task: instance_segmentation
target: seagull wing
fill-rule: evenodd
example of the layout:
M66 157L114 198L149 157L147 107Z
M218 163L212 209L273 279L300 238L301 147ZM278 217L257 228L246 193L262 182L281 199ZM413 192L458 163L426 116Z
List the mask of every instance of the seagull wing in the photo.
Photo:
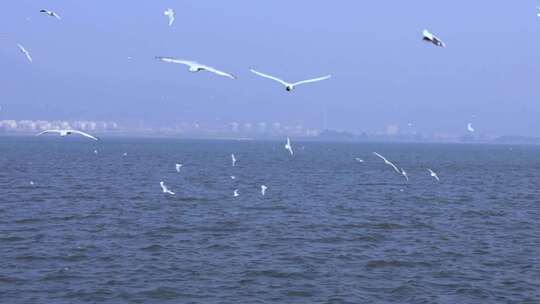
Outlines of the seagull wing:
M57 20L61 20L61 17L57 14L54 12L52 12L52 16L54 16Z
M232 79L236 79L237 78L233 75L232 74L221 71L209 66L204 65L200 65L201 68L209 72L211 72L221 76L224 76Z
M299 81L295 83L293 83L293 86L295 86L308 83L316 82L328 79L332 77L332 75L327 75L322 77L311 79Z
M75 133L91 139L98 141L99 139L91 135L81 131L75 130L68 130L68 132L73 133Z
M17 45L20 50L26 57L31 63L32 61L32 59L29 53L22 45L18 44Z
M396 165L395 165L391 162L390 161L386 161L386 163L392 167L393 167L394 170L399 174L401 174L400 170L398 169Z
M373 154L380 158L384 161L387 162L386 158L376 152L373 152Z
M61 131L59 130L46 130L41 132L37 134L35 135L38 136L49 133L61 133Z
M190 66L196 65L196 63L192 61L182 60L176 59L171 57L167 57L157 56L155 58L161 61L169 63L173 63L186 65L192 67Z
M291 84L284 81L276 77L259 72L253 69L250 69L251 72L262 77L270 79L278 82L286 86L292 85Z

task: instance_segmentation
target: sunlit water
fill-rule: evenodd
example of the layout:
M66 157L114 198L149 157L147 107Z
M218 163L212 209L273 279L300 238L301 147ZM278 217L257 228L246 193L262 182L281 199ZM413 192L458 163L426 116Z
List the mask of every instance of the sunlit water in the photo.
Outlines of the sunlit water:
M293 141L296 154L292 158L283 147L284 142L195 141L106 138L101 142L72 138L4 138L0 139L0 303L428 303L540 303L540 151L539 147L430 144L336 144ZM372 154L375 150L405 169L410 175L409 183ZM176 195L162 194L159 183L162 179ZM431 168L439 173L440 184L431 177L425 168ZM260 195L261 184L269 186L265 197ZM238 159L236 167L231 166L230 153ZM184 164L179 174L175 170L175 162ZM355 156L364 159L364 164L354 160ZM241 196L232 197L236 188Z

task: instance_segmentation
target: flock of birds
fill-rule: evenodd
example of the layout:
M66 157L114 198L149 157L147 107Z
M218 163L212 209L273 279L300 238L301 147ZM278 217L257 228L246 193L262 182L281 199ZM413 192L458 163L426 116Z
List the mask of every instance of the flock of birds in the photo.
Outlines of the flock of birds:
M232 74L198 62L190 60L179 59L171 57L157 56L155 58L161 62L179 64L187 66L189 71L194 73L204 71L208 72L231 79L238 79ZM329 75L293 82L289 82L277 77L250 68L250 71L257 76L275 81L284 86L286 91L290 92L300 85L318 82L329 79L333 75ZM54 129L40 132L35 136L40 136L46 134L57 134L63 137L75 134L97 141L100 139L85 132L69 129ZM428 30L422 31L422 40L442 48L446 47L446 44L439 38ZM400 168L377 152L372 153L382 160L385 164L389 166L398 174L402 176L408 181L409 179L407 172L402 168ZM173 9L168 8L164 11L164 15L168 18L168 25L171 26L175 23L175 13ZM20 51L31 64L32 58L30 53L22 44L16 44ZM290 138L287 136L284 148L291 156L295 156ZM55 12L43 8L40 12L61 21L61 17ZM164 181L160 181L160 186L164 194L175 195L175 193L168 188ZM426 168L431 177L440 182L440 180L436 172L429 168ZM260 188L261 195L265 196L268 189L267 185L261 185ZM232 167L236 166L237 160L235 155L231 154ZM176 172L180 173L183 164L176 163L175 168ZM470 122L467 126L467 129L470 133L475 131ZM238 189L234 189L233 196L238 198L239 194ZM361 158L355 158L359 162L365 162ZM97 155L97 149L93 152ZM231 179L237 179L234 175ZM126 152L123 156L127 156ZM540 11L538 15L540 18Z

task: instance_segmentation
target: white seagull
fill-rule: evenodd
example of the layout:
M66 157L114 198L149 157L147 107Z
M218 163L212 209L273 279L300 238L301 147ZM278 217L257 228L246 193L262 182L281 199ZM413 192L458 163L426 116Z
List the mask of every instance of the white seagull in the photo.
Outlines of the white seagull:
M429 42L435 45L440 47L444 47L446 46L445 43L433 34L428 31L429 30L424 30L423 33L423 40L427 42Z
M57 14L55 12L44 9L41 9L40 12L52 17L55 17L57 20L61 20L61 17Z
M437 181L441 181L440 180L437 174L432 170L428 168L426 169L430 172L430 176L431 176L437 180Z
M229 177L233 180L237 179L236 178L236 176L232 175Z
M160 186L164 194L165 193L172 195L175 195L175 193L168 189L163 181L160 181Z
M171 63L181 64L189 66L189 71L194 73L197 72L202 71L206 71L214 73L221 76L227 77L231 79L236 79L236 77L232 74L221 71L209 66L198 63L194 61L182 60L169 57L156 56L156 60L157 59L164 62Z
M327 75L322 77L311 79L299 81L294 83L290 83L273 76L262 73L257 71L253 69L250 69L250 71L259 76L273 80L278 82L285 86L286 90L290 92L291 91L297 86L303 84L321 81L329 78L333 75Z
M401 169L401 174L405 177L408 182L409 180L408 175L406 171L402 168Z
M74 134L78 134L83 136L97 141L99 139L91 135L81 131L75 130L71 130L67 129L63 130L57 129L59 130L46 130L39 133L35 136L38 136L49 133L57 133L61 136L64 137L68 135Z
M234 154L231 154L232 167L235 167L235 165L237 161L237 160Z
M175 170L178 172L180 172L180 168L181 169L183 165L178 163L176 164L175 165Z
M540 6L537 6L537 11L538 9L537 16L538 17L540 17Z
M266 190L269 188L265 185L261 185L261 192L262 196L265 196Z
M238 189L235 189L233 192L233 197L238 197L239 196Z
M468 123L467 128L468 131L470 132L474 132L475 131L473 127L472 128L472 123Z
M24 54L30 63L32 63L32 59L29 52L21 45L19 44L17 44L18 48L19 48L20 52Z
M169 27L170 25L171 27L175 20L175 13L173 9L169 8L168 9L164 11L164 15L168 17L169 23Z
M291 142L289 137L287 137L287 141L285 145L284 146L284 147L291 155L295 155L294 154L292 147Z
M386 164L391 166L398 174L402 174L398 168L391 162L389 161L384 157L376 152L373 152L373 154L382 159L385 163Z
M356 161L362 163L364 162L364 160L360 158L355 158Z

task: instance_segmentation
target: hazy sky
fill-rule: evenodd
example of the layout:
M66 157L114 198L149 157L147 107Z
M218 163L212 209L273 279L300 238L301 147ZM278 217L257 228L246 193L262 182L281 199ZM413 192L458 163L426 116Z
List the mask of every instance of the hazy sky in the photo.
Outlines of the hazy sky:
M311 1L271 0L114 1L108 0L66 1L5 0L0 21L0 119L73 119L139 121L167 124L182 120L208 122L218 121L299 123L313 127L322 127L326 110L329 128L357 131L383 131L388 124L398 124L403 128L412 121L419 131L465 133L466 123L472 121L477 130L492 134L519 134L540 136L540 19L536 15L540 1L390 0ZM238 75L237 81L206 73L191 74L182 66L158 62L153 58L158 55L196 60ZM327 81L299 87L289 94L278 84L251 74L250 67L293 81L332 73L334 77ZM421 41L421 33L425 27L445 41L448 48L442 49ZM176 10L176 22L170 29L163 12L168 6ZM16 42L24 45L32 54L35 63L29 64L16 47ZM40 8L52 9L64 18L60 21L39 13Z

